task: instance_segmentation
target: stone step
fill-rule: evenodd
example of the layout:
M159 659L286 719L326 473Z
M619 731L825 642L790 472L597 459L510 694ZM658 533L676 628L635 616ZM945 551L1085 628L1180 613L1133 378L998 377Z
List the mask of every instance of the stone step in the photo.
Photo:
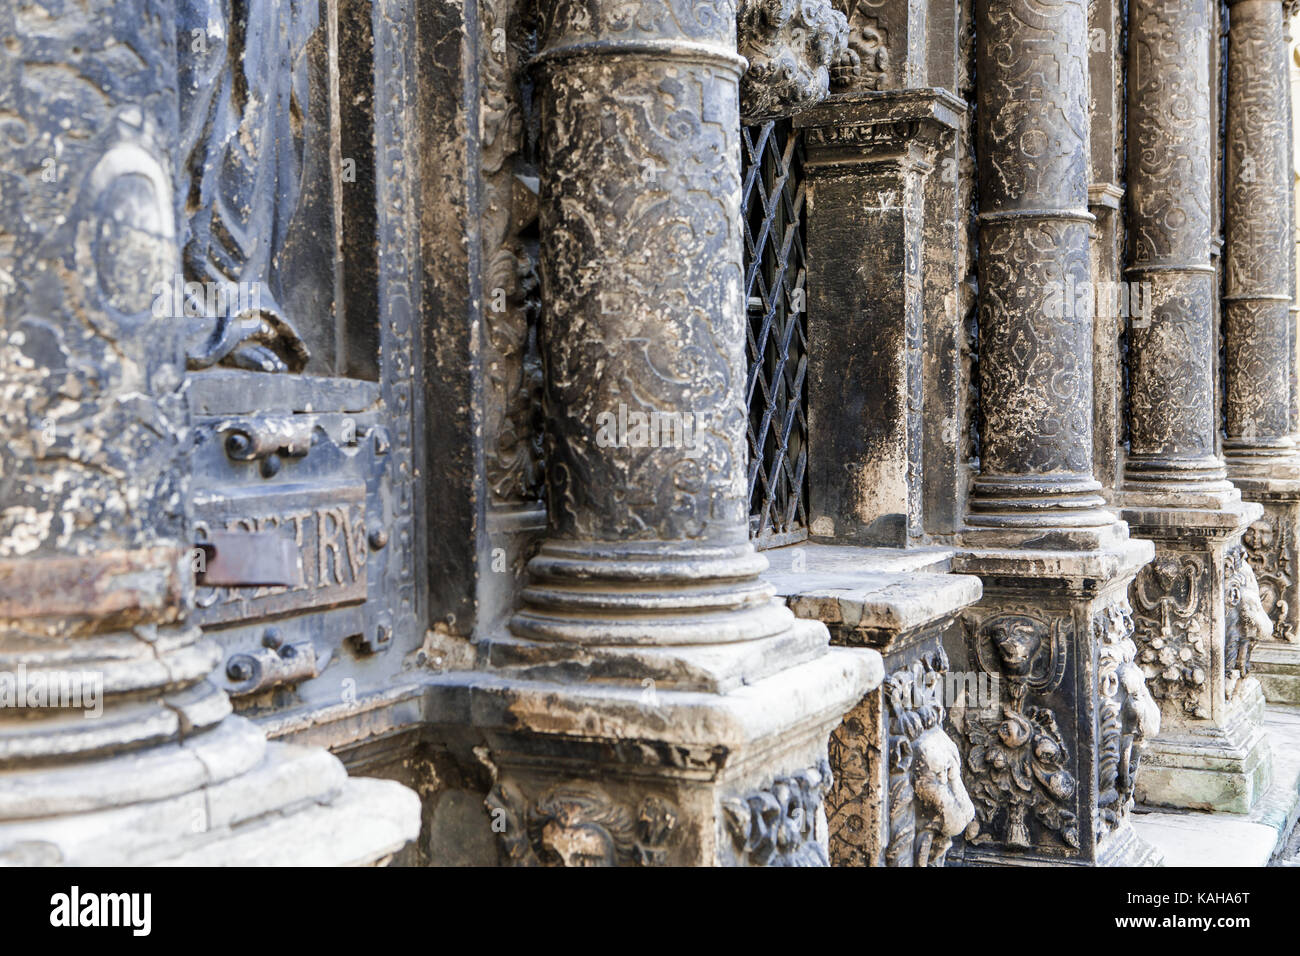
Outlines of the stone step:
M1265 708L1264 729L1269 738L1273 755L1273 784L1248 814L1192 811L1146 810L1140 806L1134 809L1133 825L1138 835L1162 855L1166 866L1225 867L1266 867L1282 848L1300 816L1300 706L1270 704Z
M340 761L324 750L269 742L260 761L249 770L173 797L91 812L25 820L0 825L0 864L39 865L366 865L384 861L419 833L420 803L415 793L392 781L348 777ZM240 718L229 718L237 727L248 723Z

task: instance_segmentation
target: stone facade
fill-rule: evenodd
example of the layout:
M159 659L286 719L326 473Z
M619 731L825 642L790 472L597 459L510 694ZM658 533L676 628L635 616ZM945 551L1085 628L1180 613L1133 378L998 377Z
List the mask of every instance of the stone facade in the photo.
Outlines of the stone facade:
M1296 796L1266 724L1268 704L1300 703L1300 433L1293 9L1279 0L1096 0L646 0L377 0L298 5L262 0L95 0L59 17L22 0L2 6L0 190L0 861L23 863L279 863L562 866L1146 865L1165 854L1135 806L1248 814Z

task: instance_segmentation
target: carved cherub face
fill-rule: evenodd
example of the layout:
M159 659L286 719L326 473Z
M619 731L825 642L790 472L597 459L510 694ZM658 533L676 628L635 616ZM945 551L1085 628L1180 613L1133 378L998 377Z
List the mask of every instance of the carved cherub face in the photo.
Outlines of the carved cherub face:
M598 825L587 823L568 823L558 818L545 823L541 833L541 843L545 850L559 857L565 867L594 867L614 865L615 858L613 842L608 832Z
M954 742L936 725L925 730L913 743L913 788L921 808L921 826L935 831L944 838L950 838L963 831L974 818L974 808L961 778L961 756Z

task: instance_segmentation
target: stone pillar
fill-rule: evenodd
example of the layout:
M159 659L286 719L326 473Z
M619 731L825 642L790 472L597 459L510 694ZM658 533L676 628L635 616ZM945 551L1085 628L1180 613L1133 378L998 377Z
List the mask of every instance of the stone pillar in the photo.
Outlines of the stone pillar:
M419 831L419 799L395 782L347 778L339 762L323 751L269 743L253 723L231 715L230 701L207 677L220 658L217 647L185 619L206 555L192 546L185 461L188 427L182 330L154 298L180 271L171 183L177 140L175 21L166 5L96 2L50 17L39 6L8 4L0 12L0 31L9 54L0 102L9 133L0 163L2 228L10 240L0 255L0 379L4 387L0 465L6 485L0 532L0 857L8 863L111 865L146 863L303 864L374 863L399 849ZM68 81L50 84L51 69Z
M1229 481L1217 447L1215 273L1212 261L1212 130L1208 4L1203 0L1172 3L1138 0L1130 6L1128 113L1130 288L1150 305L1149 314L1130 318L1129 454L1124 466L1123 514L1136 534L1156 541L1157 559L1139 575L1131 590L1140 662L1163 712L1163 733L1150 747L1147 765L1138 784L1139 799L1151 804L1246 811L1269 784L1271 763L1253 700L1259 690L1254 682L1234 684L1225 663L1226 560L1248 525L1262 515L1260 505L1244 502ZM1285 433L1288 395L1282 382L1277 428Z
M844 22L825 3L741 9L742 45L758 69L743 88L736 20L706 0L679 0L656 17L632 17L622 2L556 0L544 5L540 50L532 64L541 123L540 214L548 527L509 633L485 635L479 642L483 670L460 676L434 693L453 710L466 707L489 742L479 755L494 776L489 800L504 862L522 864L765 864L826 862L827 739L832 726L882 678L880 659L873 651L829 651L825 625L796 621L759 575L767 566L748 539L739 103L763 113L825 96L830 59L843 44Z
M1297 451L1292 411L1296 367L1293 274L1295 269L1289 59L1281 0L1246 0L1231 5L1227 71L1226 142L1225 344L1227 368L1225 455L1230 475L1246 499L1261 503L1265 513L1244 533L1244 544L1272 625L1272 637L1255 650L1260 682L1268 698L1300 704L1300 648L1296 614L1300 614L1300 580L1297 576L1297 533L1300 529L1300 455ZM1243 673L1251 661L1239 660Z
M567 0L557 0L546 13L543 48L536 59L542 132L541 247L549 534L529 566L532 582L510 627L517 635L539 641L635 645L714 643L768 638L789 630L791 615L757 577L767 563L750 545L745 493L746 438L742 395L746 376L740 202L738 83L746 62L734 52L735 23L710 7L685 4L679 14L645 27L611 3L589 15Z
M1076 294L1090 288L1089 144L1087 10L1082 0L1060 0L1045 5L1018 0L982 0L976 5L979 201L980 470L969 503L968 525L953 570L979 574L984 584L982 601L964 614L964 637L949 647L952 669L995 676L1004 692L998 708L949 713L965 757L964 779L977 811L959 853L968 863L1127 864L1150 859L1153 853L1135 834L1127 816L1140 741L1156 728L1141 706L1145 688L1129 666L1123 685L1108 683L1095 662L1110 654L1118 670L1125 662L1128 583L1152 553L1149 543L1129 540L1126 526L1106 509L1093 473L1093 319L1091 303ZM1125 723L1106 718L1108 700L1132 700ZM1115 753L1126 753L1127 787L1115 771Z
M840 543L903 546L921 540L924 484L923 440L926 418L923 267L928 251L943 253L927 246L935 229L924 217L936 155L950 143L965 106L945 90L924 90L847 92L794 118L804 133L808 196L807 231L809 351L808 400L809 432L816 436L809 462L810 514L813 535Z

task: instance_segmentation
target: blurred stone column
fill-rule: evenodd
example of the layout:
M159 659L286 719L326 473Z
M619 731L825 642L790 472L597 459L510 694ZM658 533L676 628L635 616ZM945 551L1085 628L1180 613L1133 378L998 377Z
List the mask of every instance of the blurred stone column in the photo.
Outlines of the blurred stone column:
M1240 680L1233 649L1241 638L1229 631L1240 616L1228 583L1229 565L1237 571L1242 531L1263 512L1229 483L1217 445L1215 270L1212 263L1212 127L1208 4L1203 0L1170 3L1140 0L1130 5L1128 113L1130 301L1149 303L1130 318L1129 454L1124 469L1123 512L1135 534L1155 540L1157 559L1139 575L1131 590L1140 662L1162 709L1163 732L1151 747L1138 787L1139 799L1152 804L1246 811L1268 786L1272 761L1261 729L1262 703L1257 684ZM1289 398L1283 381L1276 425L1285 433Z
M324 751L268 743L256 725L232 715L228 697L205 678L220 659L217 647L185 621L201 556L191 538L186 454L188 431L182 328L154 300L180 270L171 182L177 142L176 24L169 6L98 0L51 16L35 4L8 4L0 8L0 33L7 50L0 99L7 144L0 158L0 227L10 240L0 246L0 405L0 473L6 476L0 542L0 861L111 865L156 862L219 864L333 864L378 862L402 847L419 831L419 803L414 793L390 781L348 779L340 763Z
M1255 648L1255 669L1267 698L1300 704L1300 648L1296 614L1300 613L1300 581L1297 577L1297 534L1300 530L1300 454L1296 447L1293 413L1296 366L1294 293L1295 243L1292 214L1294 203L1289 57L1283 4L1278 0L1244 0L1231 5L1227 71L1226 136L1226 243L1225 336L1227 384L1225 453L1230 476L1246 498L1264 505L1264 515L1250 526L1243 539L1272 627L1272 637ZM1238 656L1239 670L1245 670L1252 660Z

